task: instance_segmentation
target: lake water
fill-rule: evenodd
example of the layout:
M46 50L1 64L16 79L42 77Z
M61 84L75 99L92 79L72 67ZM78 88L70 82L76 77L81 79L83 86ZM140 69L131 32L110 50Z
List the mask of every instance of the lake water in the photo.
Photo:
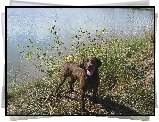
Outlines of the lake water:
M121 8L8 8L7 11L7 82L11 82L15 77L16 70L20 70L16 78L18 81L31 79L35 79L38 77L42 77L42 74L35 70L37 70L29 61L24 59L20 57L20 51L25 50L21 48L28 43L28 38L30 38L38 47L45 48L45 45L50 43L52 45L56 45L52 41L55 39L48 29L55 25L57 32L57 34L62 41L67 45L71 44L70 35L76 34L81 27L83 30L87 30L93 34L96 30L100 30L106 28L105 38L117 37L118 38L122 37L127 38L131 38L137 36L144 36L146 32L151 31L154 27L154 12L152 11L137 10ZM21 47L17 47L20 43Z

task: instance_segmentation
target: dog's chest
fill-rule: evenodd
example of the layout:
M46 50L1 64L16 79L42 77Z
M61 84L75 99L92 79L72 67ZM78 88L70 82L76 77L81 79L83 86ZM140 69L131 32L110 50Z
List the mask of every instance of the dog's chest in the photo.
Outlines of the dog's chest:
M97 85L99 81L98 82L98 77L94 77L86 76L85 78L85 82L87 86L92 87L97 86Z

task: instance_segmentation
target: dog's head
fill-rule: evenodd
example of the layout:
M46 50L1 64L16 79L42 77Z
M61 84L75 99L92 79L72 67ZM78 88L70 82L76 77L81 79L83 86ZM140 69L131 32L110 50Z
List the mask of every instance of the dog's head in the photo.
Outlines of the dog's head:
M87 71L87 75L91 76L92 74L93 76L94 71L102 65L102 62L98 59L95 57L86 57L88 58L84 58L80 63L80 67L86 70Z

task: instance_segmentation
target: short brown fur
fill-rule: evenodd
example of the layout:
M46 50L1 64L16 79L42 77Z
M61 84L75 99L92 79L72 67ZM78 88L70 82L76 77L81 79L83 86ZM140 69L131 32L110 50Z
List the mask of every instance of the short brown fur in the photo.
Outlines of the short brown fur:
M84 112L85 110L85 103L84 99L85 95L85 92L90 89L93 89L93 102L97 102L96 95L98 90L99 82L100 81L99 76L98 69L102 64L100 60L94 57L86 57L88 58L84 58L80 63L80 64L73 62L68 62L64 64L60 72L59 72L60 74L59 79L60 77L60 82L57 88L54 93L54 95L57 94L57 93L59 89L66 79L67 77L71 77L71 81L69 83L70 87L70 91L72 92L74 91L73 86L74 82L77 80L79 82L81 91L81 105L80 103L81 111ZM92 72L91 75L88 75L88 71Z

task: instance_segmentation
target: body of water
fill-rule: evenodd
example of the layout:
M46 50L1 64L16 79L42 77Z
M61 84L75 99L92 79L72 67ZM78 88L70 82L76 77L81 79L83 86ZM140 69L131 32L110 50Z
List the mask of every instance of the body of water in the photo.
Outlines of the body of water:
M57 31L57 35L66 45L71 43L70 39L70 35L77 34L79 29L87 30L93 34L96 30L100 30L106 28L105 38L110 38L114 36L118 38L124 37L125 38L129 38L139 36L144 36L146 32L147 32L154 28L154 12L152 11L137 10L121 8L8 8L7 11L7 78L8 82L12 81L15 79L16 70L20 70L17 75L16 78L19 81L30 79L35 79L43 76L37 70L29 61L24 59L20 57L20 52L24 46L28 43L28 38L30 38L38 47L45 48L45 45L48 44L55 45L53 42L54 38L52 34L50 33L49 28L54 26ZM18 47L17 45L23 45Z

